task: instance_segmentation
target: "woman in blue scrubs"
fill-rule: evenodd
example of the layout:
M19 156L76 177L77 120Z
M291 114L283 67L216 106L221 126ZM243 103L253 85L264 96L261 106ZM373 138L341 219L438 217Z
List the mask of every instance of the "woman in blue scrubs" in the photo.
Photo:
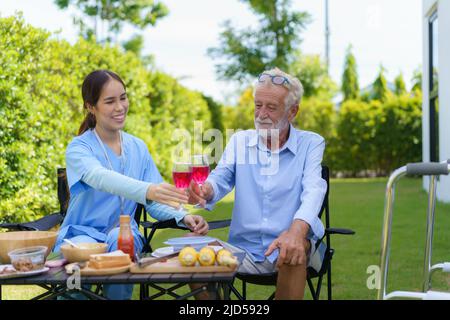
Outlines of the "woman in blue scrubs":
M85 108L88 112L79 130L79 135L72 140L66 151L66 169L70 195L70 199L67 214L60 229L54 251L58 251L65 238L77 243L96 242L107 242L109 251L116 251L119 228L119 216L125 214L133 216L138 203L143 204L152 217L158 220L166 220L175 218L179 225L187 226L194 234L203 235L208 232L208 223L200 216L187 214L172 207L189 202L186 193L164 182L144 142L140 139L122 131L129 107L125 84L117 74L107 70L98 70L89 74L85 79L82 86L82 94ZM112 299L131 299L132 285L109 285L104 288L106 297ZM138 229L138 224L131 217L134 238L135 252L141 252L143 245L143 238Z

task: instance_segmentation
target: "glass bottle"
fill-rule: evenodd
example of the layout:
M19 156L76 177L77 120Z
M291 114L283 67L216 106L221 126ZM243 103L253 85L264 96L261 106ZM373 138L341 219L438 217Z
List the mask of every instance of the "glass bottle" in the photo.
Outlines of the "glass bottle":
M121 215L120 218L120 227L118 241L118 249L130 255L131 260L134 260L134 240L131 228L130 220L130 216L128 215Z

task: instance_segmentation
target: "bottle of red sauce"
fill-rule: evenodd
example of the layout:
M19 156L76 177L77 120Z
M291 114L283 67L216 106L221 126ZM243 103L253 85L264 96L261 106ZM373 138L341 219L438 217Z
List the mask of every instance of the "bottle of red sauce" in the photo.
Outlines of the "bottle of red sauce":
M130 255L131 260L134 260L134 240L133 235L131 229L130 220L130 216L126 215L121 215L120 218L120 227L118 241L118 249Z

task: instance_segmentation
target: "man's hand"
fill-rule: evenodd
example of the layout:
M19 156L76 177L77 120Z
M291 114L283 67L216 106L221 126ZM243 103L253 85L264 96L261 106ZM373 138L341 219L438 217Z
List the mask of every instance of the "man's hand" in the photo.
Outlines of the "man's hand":
M183 221L186 226L196 235L205 235L208 233L209 227L208 223L206 222L202 216L196 215L189 215L189 214L184 217Z
M306 264L308 251L310 246L309 242L306 238L310 226L305 222L301 220L295 220L292 224L289 230L285 231L276 239L271 244L265 254L265 256L269 256L274 250L279 249L279 254L277 262L277 266L278 268L285 264L293 266L304 264Z
M201 204L199 205L203 207L206 205L206 201L212 199L214 192L212 187L210 183L207 182L201 186L198 185L195 181L191 181L189 188L187 189L189 196L189 200L187 201L191 204Z

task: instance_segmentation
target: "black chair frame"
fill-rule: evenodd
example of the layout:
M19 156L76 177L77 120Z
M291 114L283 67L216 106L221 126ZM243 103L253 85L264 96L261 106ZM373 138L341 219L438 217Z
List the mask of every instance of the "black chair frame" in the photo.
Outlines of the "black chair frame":
M353 230L340 228L330 228L330 215L329 196L330 186L329 179L330 175L328 166L322 166L322 178L327 182L327 189L318 218L323 218L324 212L325 231L324 235L320 240L316 242L316 249L325 239L326 247L325 255L322 266L319 272L310 267L307 268L307 283L313 299L315 300L319 300L324 276L327 275L327 299L332 301L332 295L331 262L334 254L334 250L331 246L331 234L352 235L355 233ZM242 290L241 294L233 285L229 288L236 296L240 300L247 300L247 283L266 286L269 285L276 286L278 273L276 272L268 274L248 274L238 273L236 277L242 281ZM268 299L270 300L275 297L275 291ZM317 278L317 283L314 287L313 280L313 279Z

